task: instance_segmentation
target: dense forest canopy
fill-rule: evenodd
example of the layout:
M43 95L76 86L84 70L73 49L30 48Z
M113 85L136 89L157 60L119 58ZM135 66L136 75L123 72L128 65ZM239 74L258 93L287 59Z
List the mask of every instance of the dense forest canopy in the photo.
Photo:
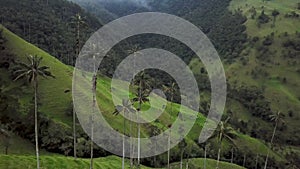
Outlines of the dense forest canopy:
M74 64L73 60L75 56L74 50L76 46L76 33L75 24L72 25L72 17L78 13L82 15L86 23L85 27L83 27L81 35L82 43L96 30L101 26L100 22L90 14L84 11L81 7L74 3L64 0L38 0L40 1L32 0L0 0L0 23L31 43L34 44L43 49L67 64Z

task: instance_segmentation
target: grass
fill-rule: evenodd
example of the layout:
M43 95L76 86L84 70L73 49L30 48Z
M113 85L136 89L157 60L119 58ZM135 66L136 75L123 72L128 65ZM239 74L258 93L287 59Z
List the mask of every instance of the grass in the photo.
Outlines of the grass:
M247 28L247 34L250 36L257 36L262 37L270 33L271 32L282 33L286 32L291 33L295 33L296 31L300 32L300 23L298 19L296 18L284 18L285 14L295 11L296 13L300 14L299 10L297 10L297 6L298 0L272 0L270 1L266 0L264 3L263 0L232 0L229 9L233 11L238 9L242 10L243 14L247 16L248 20L246 24ZM275 9L279 11L280 13L278 17L276 19L275 27L271 26L273 22L273 21L268 22L270 23L265 24L260 28L258 28L256 20L252 19L251 18L251 14L250 10L253 6L255 8L257 12L257 16L259 16L260 15L262 10L273 19L272 15L271 15L273 10Z
M61 156L55 155L57 156L42 156L40 157L41 163L41 169L89 169L89 163L90 163L89 159L79 159L75 160L74 158ZM4 155L0 155L0 168L3 169L32 169L36 168L36 160L35 156L29 156L21 155L23 156L9 155L11 156ZM118 157L114 156L109 156L102 158L98 158L94 160L94 168L97 169L113 169L120 168L122 163L122 159ZM129 163L129 161L126 161L125 169L126 168L130 168ZM147 169L149 167L142 166L141 168L143 169Z
M200 169L204 168L204 159L202 158L194 158L189 160L189 167L193 169ZM219 168L222 169L243 169L245 168L234 164L220 161L222 162L219 163ZM208 159L206 161L206 165L207 169L214 169L216 166L217 162L216 160ZM179 168L180 168L180 164L179 162L177 163L173 163L171 166L172 169ZM183 163L183 168L187 167L186 166L186 160L184 160Z
M41 104L39 110L44 114L67 127L71 128L71 117L66 114L71 102L71 93L67 90L71 90L72 80L72 67L65 65L56 59L40 49L26 42L6 29L4 27L4 35L8 40L7 45L8 49L14 53L20 61L24 61L27 54L36 54L43 57L43 63L50 67L50 69L56 77L55 79L40 79L39 92L40 90L40 100ZM114 111L114 106L112 102L110 90L110 79L103 77L98 77L97 96L97 101L101 108L106 119L110 123L112 127L120 131L122 130L123 117L119 116L115 116L111 113ZM51 168L68 167L63 165L70 164L70 166L74 167L78 166L83 167L87 164L87 160L72 161L72 159L60 156L56 157L56 155L52 157L42 156L42 162ZM168 103L164 112L156 122L152 122L151 124L156 126L163 130L165 130L167 126L176 120L180 105L174 104L171 112L171 104ZM1 156L0 160L5 161L7 165L18 165L27 167L24 163L24 161L28 161L29 167L34 165L34 157L30 156ZM200 113L198 113L198 117L192 129L188 135L187 140L190 144L195 144L195 140L199 137L200 132L206 118ZM32 96L32 88L24 86L22 92L15 94L20 96L20 102L25 111ZM245 148L255 151L254 147L258 144L264 146L264 144L253 138L247 137L244 135L240 135L239 139L242 140L242 144L248 146ZM155 98L153 101L154 108L158 109L162 105L158 104L162 102L162 98ZM141 133L142 137L148 136L150 131L148 127L144 126ZM265 154L268 149L266 146L258 150ZM10 81L4 71L0 71L2 77L7 77L6 81ZM20 146L26 146L27 144L20 138ZM186 109L185 113L192 113L192 110ZM20 163L14 163L14 159L20 160ZM111 160L111 163L116 163L120 166L119 162ZM127 126L125 131L129 132L129 127ZM125 94L126 94L126 91L119 91ZM21 86L21 81L17 85ZM24 154L21 150L19 154ZM278 155L270 153L272 155L276 156ZM99 158L104 161L105 158ZM11 81L11 85L15 85ZM177 151L176 147L173 151ZM100 165L101 160L98 160Z
M299 14L300 13L297 7L298 0L287 0L283 1L279 0L266 1L258 0L232 0L229 9L233 11L240 9L247 18L248 20L245 24L247 28L247 34L251 37L257 36L261 39L253 46L247 45L247 47L244 51L244 58L250 60L244 66L238 59L233 65L227 66L229 68L225 71L229 77L228 80L232 85L236 81L238 85L244 84L245 85L254 85L260 88L264 88L264 94L267 100L270 102L272 111L275 112L280 111L284 114L288 132L284 133L285 137L292 137L300 126L299 122L300 114L300 91L299 87L300 81L300 77L297 71L299 64L297 58L284 58L282 55L282 51L286 51L291 50L282 46L283 42L288 39L296 40L297 36L295 33L296 31L300 32L300 23L299 18L285 18L284 15L293 11ZM250 10L253 6L257 11L257 17L262 10L263 5L265 13L273 19L271 12L275 9L279 11L280 13L276 20L275 27L271 27L272 21L266 24L263 24L260 29L256 23L256 21L250 18ZM264 37L274 32L274 39L272 45L266 47L273 53L262 59L257 59L258 52L256 48L259 46L263 46L262 41ZM256 70L260 69L268 74L268 76L260 75L256 78L251 77L251 72ZM289 117L287 111L294 111L294 117ZM258 120L249 116L250 121ZM288 36L283 36L284 32L288 32ZM282 82L284 77L287 82ZM248 112L242 111L240 113L246 113ZM297 63L295 64L289 64L291 63ZM239 111L240 109L235 110Z

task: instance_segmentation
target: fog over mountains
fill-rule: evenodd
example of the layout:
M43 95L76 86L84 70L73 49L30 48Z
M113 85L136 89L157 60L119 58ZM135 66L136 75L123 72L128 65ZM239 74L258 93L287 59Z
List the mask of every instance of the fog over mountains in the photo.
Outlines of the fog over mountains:
M131 2L141 6L149 8L148 1L149 0L72 0L70 1L79 2L92 2L94 3L101 2L99 3L103 2L107 3L120 2L125 2L129 3Z

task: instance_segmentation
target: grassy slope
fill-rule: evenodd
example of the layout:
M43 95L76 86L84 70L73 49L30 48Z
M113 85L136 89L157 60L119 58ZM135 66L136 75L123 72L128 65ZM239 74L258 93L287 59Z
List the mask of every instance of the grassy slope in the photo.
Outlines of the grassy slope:
M298 0L272 0L263 2L263 0L232 0L231 4L230 9L233 10L241 9L245 15L249 18L250 18L251 14L249 10L254 6L257 12L257 16L260 15L261 11L264 10L266 15L267 14L273 19L271 14L274 9L278 10L281 14L276 18L276 22L275 27L271 27L272 22L265 24L260 28L259 29L256 25L256 20L250 19L246 22L247 28L247 34L251 36L258 36L262 37L271 32L282 33L286 32L291 33L295 33L296 31L300 31L300 24L299 20L291 18L284 18L284 15L293 11L294 11L299 14L300 14L300 10L297 10L297 6Z
M69 67L63 64L53 57L43 51L32 45L26 42L12 33L5 29L4 30L4 35L8 40L7 44L8 48L16 54L20 60L24 60L26 54L37 54L43 57L46 64L50 66L51 70L56 77L55 79L40 80L40 84L41 102L40 111L59 122L64 124L69 127L71 123L71 118L64 113L69 106L71 99L71 93L65 93L65 90L70 90L71 86L72 68ZM114 109L111 102L111 97L109 91L110 83L109 79L105 78L100 78L98 84L98 102L100 99L100 106L103 107L104 113L106 117L114 127L120 130L122 126L117 124L122 124L122 119L119 117L114 117L111 113ZM175 120L177 115L176 115L179 105L174 104L173 112L169 114L165 112L160 118L160 123L154 122L152 124L164 129L166 124L169 124ZM264 144L257 140L248 142L246 136L241 135L240 139L242 140L246 147L254 152L257 150L252 148L257 146L262 147L258 150L263 154L267 154L266 153L268 149ZM193 128L188 137L188 141L196 140L198 136L200 130L203 125L204 119L203 115L199 114L196 124ZM24 97L24 93L19 93L23 95L22 96L21 100L25 106L31 96L31 91L29 90ZM143 131L142 135L147 136L148 132L145 127ZM282 158L272 152L270 156L276 156L280 159ZM170 113L170 106L169 103L166 110ZM4 156L1 158L10 158Z
M74 160L74 158L69 157L59 156L55 155L57 156L41 156L41 163L42 169L88 169L89 167L89 160L87 159L80 159ZM35 156L23 156L9 155L11 156L0 155L0 168L7 169L31 169L35 168L36 165ZM120 168L122 161L122 159L118 157L114 156L111 156L103 158L98 158L94 160L94 168L99 169L113 169ZM129 161L127 161L126 166L126 168L130 168L129 165ZM140 168L147 169L148 167L143 166Z
M200 169L204 168L204 159L202 158L194 158L189 160L189 167L193 169ZM224 162L220 162L219 167L221 169L243 169L245 168L234 164ZM207 159L206 163L206 167L209 169L214 169L216 166L216 162L215 160ZM171 166L172 169L175 169L180 168L180 164L179 162L177 163L173 163ZM187 167L186 166L186 160L184 160L183 163L183 168Z
M263 2L262 0L233 0L229 8L232 10L240 9L248 19L248 20L245 24L247 28L247 34L251 37L257 36L261 39L258 44L253 47L247 47L244 52L245 53L244 57L250 61L245 65L238 61L227 67L227 75L229 78L229 82L233 83L235 80L239 84L243 83L249 85L254 85L265 88L265 95L269 102L270 100L272 111L281 111L286 115L285 120L289 125L287 125L287 130L290 134L296 132L300 126L299 122L300 114L300 87L299 89L300 80L299 73L296 72L299 67L299 62L294 59L286 58L282 57L281 50L286 50L281 44L287 39L291 39L295 38L295 32L300 30L300 20L296 18L285 18L284 15L293 11L300 14L300 11L296 9L299 1L295 0L284 0L286 1L275 0ZM266 60L259 60L256 58L257 54L257 50L254 48L258 45L262 45L262 39L269 34L274 33L274 43L268 47L270 51L275 52ZM271 27L272 21L266 24L263 24L260 28L257 26L256 19L261 12L263 5L264 7L265 13L273 19L271 14L274 9L278 10L280 14L276 19L275 27ZM255 79L251 77L250 72L258 68L269 74L268 78L262 76ZM255 19L251 19L249 11L253 6L257 11L257 15ZM287 113L290 109L295 113L294 117L289 117ZM283 34L285 31L290 35L284 38ZM285 77L288 80L285 84L281 79ZM289 62L296 62L296 65L289 64Z

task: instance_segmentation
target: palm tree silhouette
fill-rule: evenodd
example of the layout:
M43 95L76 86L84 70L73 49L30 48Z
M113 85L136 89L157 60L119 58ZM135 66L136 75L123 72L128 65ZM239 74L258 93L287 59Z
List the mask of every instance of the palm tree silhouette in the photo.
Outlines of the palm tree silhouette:
M131 102L128 100L122 100L122 105L118 105L116 106L116 110L112 113L115 115L120 115L118 114L122 113L124 114L123 129L123 150L122 165L122 169L126 168L125 167L125 131L126 123L125 114L134 113L135 111L135 110L132 106Z
M146 76L144 71L142 71L135 79L134 84L138 84L137 93L137 97L133 98L133 102L134 102L138 103L137 113L137 117L139 121L140 111L141 113L142 104L149 102L148 96L149 98L149 93L147 89L146 88L148 77ZM138 123L138 168L140 165L140 123Z
M275 124L272 135L270 145L271 143L271 149L272 147L273 142L277 127L278 127L279 122L283 122L284 124L284 115L279 111L275 114L273 114L268 117L270 117L270 121L275 122ZM269 154L269 150L268 148L267 156L265 162L264 169L268 168L267 167L268 160Z
M84 18L78 13L70 19L72 19L71 25L75 25L76 29L76 58L77 58L80 52L80 26L85 25ZM76 115L74 109L73 112L73 136L74 152L74 156L75 160L77 158L76 137ZM72 57L72 61L71 65L73 65L74 62Z
M230 118L227 118L225 121L221 121L218 126L215 135L216 133L215 138L216 136L218 143L219 141L219 147L218 151L217 164L216 169L218 169L219 168L220 156L221 155L222 143L224 139L234 144L235 144L233 138L235 138L236 134L233 132L233 128L228 125L228 122Z
M27 81L33 85L34 91L34 108L35 128L35 145L36 149L37 167L39 169L40 167L39 157L38 134L38 85L38 77L40 76L44 78L50 77L55 78L48 69L50 68L47 66L40 66L41 60L42 62L42 57L38 57L36 54L35 56L29 55L27 58L28 63L19 63L19 65L14 73L17 77L13 80L18 80L22 78L27 78Z

